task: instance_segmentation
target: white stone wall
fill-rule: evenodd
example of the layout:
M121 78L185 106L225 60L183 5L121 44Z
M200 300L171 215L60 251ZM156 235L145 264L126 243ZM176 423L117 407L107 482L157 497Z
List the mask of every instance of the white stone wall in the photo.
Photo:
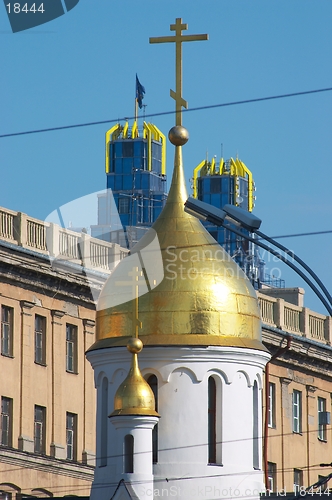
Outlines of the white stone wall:
M262 435L261 409L262 371L270 356L267 352L230 347L146 347L139 355L139 366L144 377L154 373L158 379L158 411L161 417L158 426L158 463L154 465L154 487L148 488L138 481L133 482L133 486L140 500L164 497L190 499L194 498L207 499L242 497L257 498L263 485L261 441L259 437L259 470L254 470L253 447L253 386L256 381L258 394L258 434ZM103 378L108 378L108 414L112 413L115 392L126 376L130 365L130 355L124 347L94 351L86 354L94 369L96 386L99 394ZM109 420L108 427L107 465L98 467L102 439L101 432L101 399L98 393L97 415L97 462L91 500L109 500L120 478L116 473L115 429ZM217 447L217 465L208 465L208 379L211 375L215 378L217 389L217 441L221 441Z

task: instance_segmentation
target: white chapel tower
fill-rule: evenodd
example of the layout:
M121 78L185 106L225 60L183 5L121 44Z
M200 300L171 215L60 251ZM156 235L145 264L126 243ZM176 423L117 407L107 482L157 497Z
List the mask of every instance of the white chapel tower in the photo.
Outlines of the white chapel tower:
M181 96L181 65L177 65L177 91L173 94L177 107L177 124L169 133L170 142L175 146L174 172L166 206L152 228L131 251L131 255L121 262L104 286L97 307L97 340L86 354L94 369L97 392L97 460L90 500L177 498L188 500L194 499L249 498L257 499L264 488L262 466L262 372L270 356L261 341L261 326L259 306L254 289L243 272L217 243L198 220L184 211L184 203L187 199L182 162L182 146L188 141L188 133L181 123L181 107L185 102ZM178 18L173 28L177 44L183 38L182 31L186 26ZM128 282L134 282L132 295L128 298ZM159 241L158 252L152 244Z

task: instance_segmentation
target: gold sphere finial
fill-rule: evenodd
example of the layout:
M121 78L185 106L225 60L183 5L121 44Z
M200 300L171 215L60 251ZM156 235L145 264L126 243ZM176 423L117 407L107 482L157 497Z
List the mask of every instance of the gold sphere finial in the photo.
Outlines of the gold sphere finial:
M168 136L171 143L176 146L181 146L185 144L186 144L189 139L189 134L188 130L184 127L180 125L179 125L172 127L169 132Z
M127 346L128 351L133 354L137 354L142 351L143 347L143 343L142 342L139 338L134 338L129 339Z

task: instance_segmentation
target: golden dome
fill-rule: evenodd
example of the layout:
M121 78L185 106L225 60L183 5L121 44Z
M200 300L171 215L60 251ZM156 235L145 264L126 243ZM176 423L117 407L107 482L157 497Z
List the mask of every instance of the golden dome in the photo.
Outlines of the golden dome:
M150 386L142 376L138 366L138 358L137 353L141 351L143 346L142 342L139 339L133 338L129 340L127 347L128 351L132 353L132 361L130 370L126 378L120 385L115 395L114 402L114 410L110 416L123 415L138 415L159 416L155 409L155 400L153 392Z
M260 312L255 291L244 273L207 231L199 220L184 211L184 203L187 198L182 163L182 146L175 146L175 163L171 187L165 207L154 225L132 250L129 258L140 260L147 267L146 255L142 257L144 250L148 246L155 231L159 239L164 273L164 279L153 288L153 280L139 291L138 319L143 323L139 335L145 345L184 345L207 346L212 345L245 347L266 350L261 341L261 329ZM128 282L128 266L121 266L125 259L117 267L105 284L98 302L96 328L97 339L91 350L107 347L125 346L133 330L132 320L135 300L128 300L128 294L122 304L120 299L121 293L117 284ZM145 274L141 279L150 278L149 271L143 270Z

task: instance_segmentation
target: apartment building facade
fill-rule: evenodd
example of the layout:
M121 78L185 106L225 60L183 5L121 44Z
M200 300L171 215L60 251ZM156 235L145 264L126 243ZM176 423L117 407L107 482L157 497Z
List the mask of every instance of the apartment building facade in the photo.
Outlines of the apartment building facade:
M35 498L58 497L68 495L89 496L95 462L95 390L92 370L84 355L95 340L95 300L101 287L114 267L128 252L118 245L94 239L85 234L78 234L6 209L0 209L0 304L1 326L0 386L1 408L0 431L0 499L13 500L30 496ZM303 289L266 289L258 292L263 324L263 342L273 355L269 368L269 377L265 379L266 397L263 406L268 423L262 430L266 454L267 486L274 492L291 491L309 486L329 471L318 464L331 462L332 436L330 421L332 385L331 359L332 319L303 307Z
M95 393L92 368L85 358L85 351L94 343L95 307L95 298L111 270L127 252L115 244L107 243L33 219L23 214L0 209L0 304L1 326L0 389L1 404L0 437L0 498L7 500L28 496L39 497L49 497L73 494L81 496L89 494L95 462Z

